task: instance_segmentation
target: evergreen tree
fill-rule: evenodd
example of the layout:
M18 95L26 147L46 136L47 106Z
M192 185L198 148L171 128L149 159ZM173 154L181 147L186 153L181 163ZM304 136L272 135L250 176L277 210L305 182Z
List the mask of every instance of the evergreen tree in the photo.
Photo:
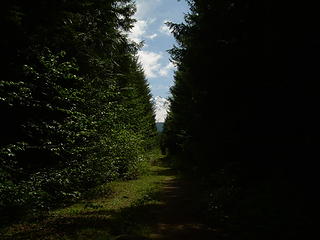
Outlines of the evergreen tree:
M128 40L126 32L132 27L135 7L131 0L99 0L23 1L4 1L1 10L1 26L3 30L3 36L0 41L2 54L1 63L3 70L0 77L0 109L3 122L1 126L0 159L0 210L14 216L13 211L46 209L62 202L79 198L81 193L94 186L118 178L135 178L141 171L141 155L155 144L153 138L156 132L150 93L143 72L136 59L138 47Z
M163 142L170 156L178 161L180 167L188 172L192 172L197 179L205 179L208 196L209 210L215 225L226 215L230 217L229 222L242 227L238 232L233 228L228 229L238 239L267 239L275 235L288 239L290 234L283 229L283 225L294 235L303 236L296 226L306 233L309 226L301 220L306 219L311 223L315 220L311 213L316 206L312 189L314 187L316 163L311 155L318 156L315 136L319 136L319 127L312 119L320 120L312 113L319 99L313 97L316 84L314 80L319 74L314 66L315 54L319 52L320 35L315 26L317 16L310 4L280 3L273 1L260 1L256 3L248 1L193 0L189 2L191 12L185 18L185 23L177 24L169 24L179 45L171 49L171 54L178 67L175 76L175 84L171 89L171 110L166 121ZM259 229L257 222L263 223L267 230ZM254 229L250 233L244 230L249 227ZM294 214L291 209L297 210Z

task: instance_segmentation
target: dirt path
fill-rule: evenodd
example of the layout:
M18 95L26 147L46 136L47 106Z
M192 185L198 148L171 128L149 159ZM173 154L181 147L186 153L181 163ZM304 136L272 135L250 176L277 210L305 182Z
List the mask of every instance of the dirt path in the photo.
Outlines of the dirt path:
M197 192L194 185L186 180L177 179L174 175L172 176L168 176L164 183L163 192L161 197L163 202L163 205L159 212L158 221L153 227L153 231L150 235L150 239L155 240L207 240L214 240L216 234L214 230L209 228L203 223L203 219L201 217L201 212L199 205Z

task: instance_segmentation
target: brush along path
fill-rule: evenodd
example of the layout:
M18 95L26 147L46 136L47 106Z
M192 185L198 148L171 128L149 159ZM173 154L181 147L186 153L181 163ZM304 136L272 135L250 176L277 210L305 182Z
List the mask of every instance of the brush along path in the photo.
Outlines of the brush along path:
M145 239L160 240L171 240L212 239L212 231L202 224L200 212L198 206L196 190L188 181L184 180L178 179L174 171L167 167L153 166L149 175L144 176L137 180L113 182L99 187L93 197L89 200L82 201L71 206L59 209L42 218L35 219L13 225L5 229L2 229L0 239L31 239L54 240L58 239L69 240L85 240L89 239L100 240L141 240Z

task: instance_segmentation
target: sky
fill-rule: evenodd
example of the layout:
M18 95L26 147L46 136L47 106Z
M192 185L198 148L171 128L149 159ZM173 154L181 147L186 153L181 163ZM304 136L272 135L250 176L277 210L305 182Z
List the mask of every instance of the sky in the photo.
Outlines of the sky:
M183 0L179 1L175 0L136 0L137 11L134 16L137 21L129 34L129 38L134 41L139 42L144 41L144 46L139 50L138 54L140 62L142 65L147 79L149 83L152 95L154 96L169 97L169 89L173 82L174 65L169 61L170 57L169 53L166 52L173 47L175 41L169 29L165 24L166 21L177 23L183 22L184 18L184 14L188 12L188 8L187 3Z

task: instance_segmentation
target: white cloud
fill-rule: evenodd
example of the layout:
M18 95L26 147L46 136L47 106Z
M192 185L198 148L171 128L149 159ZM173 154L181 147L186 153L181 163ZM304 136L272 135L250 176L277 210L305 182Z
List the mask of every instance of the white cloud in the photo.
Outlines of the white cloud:
M149 51L141 50L138 52L139 60L140 60L144 70L147 78L153 78L158 77L160 73L158 72L160 71L162 66L161 65L160 61L162 58L163 57L161 53L157 53Z
M148 38L152 40L153 39L157 37L159 35L155 33L154 34L146 36Z
M135 42L139 43L145 39L143 38L153 39L158 36L156 33L147 35L148 27L151 24L156 20L154 19L150 19L148 20L137 20L134 25L134 26L131 30L128 35L129 39Z
M164 76L162 77L168 76L169 72L175 68L174 64L171 62L169 62L166 66L161 69L160 70L159 72L160 76Z
M164 122L166 118L168 111L169 111L170 103L168 100L162 97L158 96L157 96L153 99L155 110L156 118L156 122ZM167 91L168 87L169 86L164 86Z
M148 78L165 77L169 75L170 71L174 69L175 68L174 63L170 62L166 65L163 64L163 54L161 53L151 52L153 51L140 50L138 53L139 59L143 67L146 77Z
M167 21L168 23L168 20L164 20L166 21L163 21L163 23L160 27L159 31L164 34L169 35L171 35L171 30L170 29L166 24Z
M136 18L141 19L145 18L150 15L150 13L154 12L158 5L161 1L162 0L137 0L136 3L137 11L135 15Z
M146 33L147 25L148 25L147 21L143 20L138 20L134 25L134 26L130 32L129 34L129 38L133 41L137 42L141 42L142 40L143 35L147 34Z

